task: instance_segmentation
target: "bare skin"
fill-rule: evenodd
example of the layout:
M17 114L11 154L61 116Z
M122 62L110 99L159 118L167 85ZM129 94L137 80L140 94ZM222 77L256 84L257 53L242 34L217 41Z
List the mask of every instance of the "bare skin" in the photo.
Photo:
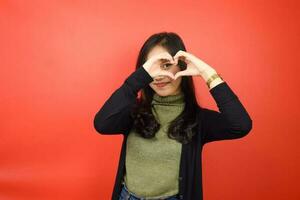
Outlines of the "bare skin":
M179 50L173 58L166 49L161 46L156 46L148 53L146 61L143 66L148 73L152 76L154 80L149 85L158 95L163 96L175 95L182 92L180 86L182 80L182 76L201 76L206 83L212 75L217 73L215 69L214 69L206 63L194 55L190 53L185 51ZM224 81L220 78L215 78L210 84L209 89L213 88ZM182 60L187 64L187 68L182 71L178 65L178 60Z
M149 84L150 86L158 95L163 96L175 95L181 92L180 84L182 79L182 77L177 77L179 78L175 79L175 74L180 71L180 67L177 64L177 63L167 51L167 50L160 46L156 46L148 53L147 58L147 60L152 57L162 55L162 58L166 58L157 62L157 66L156 67L161 69L161 70L169 72L171 74L166 74L160 73L162 74L154 77L154 81ZM155 83L160 83L163 82L168 82L165 86L161 87L160 87Z

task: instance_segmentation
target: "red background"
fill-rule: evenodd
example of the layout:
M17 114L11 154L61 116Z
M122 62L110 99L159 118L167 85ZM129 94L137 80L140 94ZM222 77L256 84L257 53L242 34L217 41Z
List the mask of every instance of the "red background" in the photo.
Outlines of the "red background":
M219 72L238 96L253 119L253 130L244 138L235 140L209 143L203 150L203 180L204 196L206 200L300 199L299 184L299 105L299 8L297 1L258 1L220 0L198 1L125 1L121 3L116 1L82 0L41 1L1 0L0 5L0 89L1 93L0 104L0 200L53 200L110 199L116 172L122 139L122 135L108 136L100 135L94 130L93 119L95 114L105 101L122 83L133 70L139 49L148 36L156 32L165 31L173 31L181 35L189 51L207 63ZM199 105L217 110L216 105L201 77L194 77Z

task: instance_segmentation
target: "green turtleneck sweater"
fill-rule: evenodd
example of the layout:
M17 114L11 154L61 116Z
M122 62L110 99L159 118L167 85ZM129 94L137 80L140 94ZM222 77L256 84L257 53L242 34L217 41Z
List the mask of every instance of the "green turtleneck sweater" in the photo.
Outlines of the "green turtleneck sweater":
M125 164L126 168L126 172L124 176L124 181L129 191L139 197L150 198L161 198L173 195L178 193L178 182L180 161L182 144L175 140L167 137L167 129L171 121L175 119L184 109L184 94L180 93L175 95L165 96L160 96L156 93L154 93L152 104L152 112L161 126L154 138L148 139L143 138L131 129L131 131L128 136L126 150L126 160Z

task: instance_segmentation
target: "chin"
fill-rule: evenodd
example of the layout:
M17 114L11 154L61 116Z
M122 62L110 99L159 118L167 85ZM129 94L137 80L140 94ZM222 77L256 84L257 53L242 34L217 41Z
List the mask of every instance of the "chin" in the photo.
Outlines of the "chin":
M166 91L160 90L156 90L158 91L154 91L160 96L166 96L173 95L174 91L167 90L169 91L165 90Z

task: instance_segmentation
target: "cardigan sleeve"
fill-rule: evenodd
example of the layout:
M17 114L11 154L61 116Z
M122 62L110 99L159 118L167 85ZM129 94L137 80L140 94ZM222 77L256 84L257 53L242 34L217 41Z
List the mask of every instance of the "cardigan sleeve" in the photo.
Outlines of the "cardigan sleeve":
M235 139L240 138L245 136L249 133L252 128L252 120L249 115L245 108L242 104L237 96L231 89L226 82L223 82L211 89L210 92L216 103L219 111L211 110L206 108L202 108L203 112L203 127L202 144L214 141L222 140Z
M113 92L100 109L95 115L94 120L94 128L101 134L124 134L132 126L133 120L130 113L132 106L136 103L138 91L149 84L154 80L147 71L142 67L140 67L132 73L127 78L120 87Z

